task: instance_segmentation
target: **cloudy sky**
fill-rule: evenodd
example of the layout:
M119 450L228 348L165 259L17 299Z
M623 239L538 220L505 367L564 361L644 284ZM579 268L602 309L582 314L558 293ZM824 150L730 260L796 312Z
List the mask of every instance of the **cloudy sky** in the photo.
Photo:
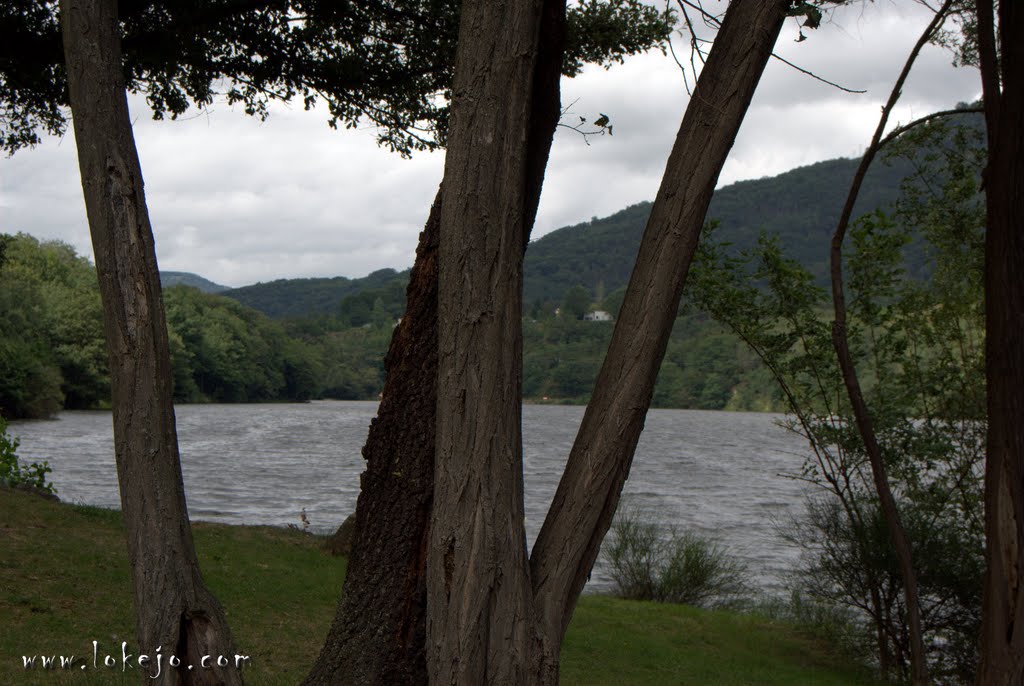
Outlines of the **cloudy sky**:
M335 131L326 127L324 114L279 105L263 123L221 104L178 121L152 122L143 102L133 101L132 113L161 269L195 272L225 285L238 286L281 278L342 275L356 278L383 267L402 269L412 264L417 237L442 174L443 154L420 154L407 161L376 147L374 130ZM877 122L880 109L910 49L930 18L926 9L911 0L878 0L857 4L830 15L823 27L798 44L796 20L787 23L776 52L830 80L868 93L849 94L813 80L774 60L768 67L719 184L772 175L820 160L860 155ZM596 68L563 83L563 104L574 103L572 113L592 118L601 112L610 115L615 135L586 142L574 132L562 128L556 136L534 238L561 227L612 213L632 203L653 199L687 99L681 72L672 58L655 51L607 71ZM69 134L0 161L0 233L26 232L40 238L64 240L91 257L73 136ZM918 60L892 122L904 121L978 98L981 89L975 69L953 69L951 54L929 46ZM686 37L676 39L678 55L687 56Z

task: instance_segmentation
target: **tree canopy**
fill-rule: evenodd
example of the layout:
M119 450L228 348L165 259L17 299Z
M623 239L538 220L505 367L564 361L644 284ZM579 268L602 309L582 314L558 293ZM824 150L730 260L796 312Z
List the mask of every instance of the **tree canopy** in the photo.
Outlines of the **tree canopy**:
M330 126L354 127L359 121L377 126L379 143L404 155L445 145L452 68L459 21L459 3L452 0L371 0L363 2L337 2L329 0L122 0L119 4L125 86L129 92L143 94L156 119L180 116L192 106L206 107L220 97L243 107L247 114L266 118L270 101L300 99L308 110L320 102L326 104ZM67 128L68 101L58 4L52 0L10 0L0 5L0 145L9 153L39 143L42 134L62 135ZM567 48L562 73L575 76L587 62L608 65L665 42L671 30L671 18L638 0L585 0L569 10Z

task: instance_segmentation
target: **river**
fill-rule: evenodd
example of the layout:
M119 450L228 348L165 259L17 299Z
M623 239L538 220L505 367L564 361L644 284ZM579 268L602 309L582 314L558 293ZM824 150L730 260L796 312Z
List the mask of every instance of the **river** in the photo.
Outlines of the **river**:
M713 536L747 564L762 592L779 593L799 558L799 550L779 536L777 527L803 514L808 485L785 476L799 472L807 448L803 439L778 426L779 414L673 410L650 411L625 490L625 503L664 524ZM186 405L175 408L189 513L193 519L234 524L301 525L300 514L304 509L313 533L332 532L355 507L363 463L360 453L377 403L325 401L305 404L229 405ZM62 412L53 420L11 422L10 433L22 440L18 453L24 462L47 460L54 469L51 478L62 500L106 507L119 507L110 412ZM582 417L583 407L528 405L523 408L527 535L531 542L539 530ZM599 561L590 590L606 589L608 580Z

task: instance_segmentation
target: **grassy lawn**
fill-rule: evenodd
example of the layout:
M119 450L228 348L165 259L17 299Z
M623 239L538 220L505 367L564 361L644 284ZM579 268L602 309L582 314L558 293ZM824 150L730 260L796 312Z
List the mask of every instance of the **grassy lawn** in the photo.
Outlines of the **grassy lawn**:
M0 684L139 684L139 674L92 666L93 640L98 641L100 662L107 653L119 659L122 640L135 652L131 590L120 512L55 503L22 493L0 490ZM844 667L830 648L788 626L747 616L675 606L624 601L588 595L580 601L563 650L562 684L571 685L786 684L875 684L857 669ZM238 644L253 662L246 668L246 683L297 685L316 656L333 616L346 562L322 552L319 539L294 530L195 523L194 533L205 580L225 607ZM87 670L24 670L22 655L71 655L87 658Z

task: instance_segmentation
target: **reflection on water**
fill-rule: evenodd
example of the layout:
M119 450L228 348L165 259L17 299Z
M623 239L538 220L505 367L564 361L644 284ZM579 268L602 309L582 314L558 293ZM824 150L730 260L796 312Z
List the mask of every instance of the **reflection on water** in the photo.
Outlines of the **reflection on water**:
M188 405L175 408L189 512L193 519L239 524L300 525L299 514L304 508L315 532L331 532L355 507L362 467L361 451L376 402L324 402L296 405ZM766 590L777 591L797 557L797 551L777 535L775 525L801 513L807 485L782 476L799 471L805 447L802 439L775 425L778 415L653 409L649 414L625 490L627 502L668 524L715 536L748 561ZM51 476L62 500L111 507L119 507L110 412L64 412L53 421L11 422L11 432L22 440L18 455L29 462L48 460L55 471ZM580 406L525 406L523 412L527 531L531 542L538 532L584 411ZM590 588L602 588L608 583L599 565Z

